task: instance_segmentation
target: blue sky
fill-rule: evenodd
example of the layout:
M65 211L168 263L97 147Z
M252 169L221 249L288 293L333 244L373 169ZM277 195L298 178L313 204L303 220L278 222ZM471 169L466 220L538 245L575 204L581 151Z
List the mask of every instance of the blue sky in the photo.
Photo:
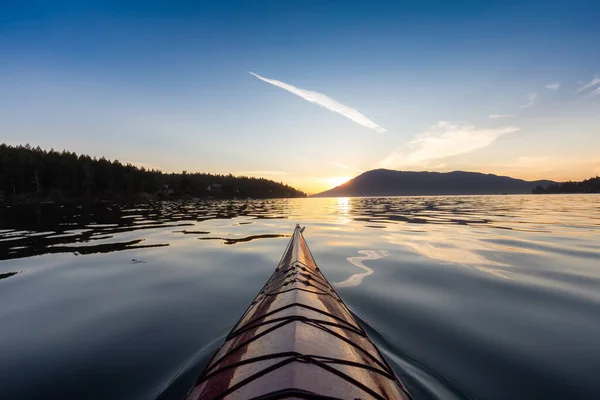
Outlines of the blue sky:
M600 173L600 1L569 1L295 1L13 1L3 1L0 24L0 140L12 144L27 143L158 167L166 171L198 171L256 175L286 182L313 193L326 188L362 171L378 167L412 170L468 170L509 175L529 179L581 179Z

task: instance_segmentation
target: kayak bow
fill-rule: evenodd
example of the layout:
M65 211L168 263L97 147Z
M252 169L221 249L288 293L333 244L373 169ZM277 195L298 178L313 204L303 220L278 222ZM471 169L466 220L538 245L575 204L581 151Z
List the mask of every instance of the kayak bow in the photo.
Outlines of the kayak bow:
M276 270L229 334L224 344L211 359L188 396L187 400L222 399L404 399L409 400L410 396L388 363L318 268L303 237L301 228L298 224Z

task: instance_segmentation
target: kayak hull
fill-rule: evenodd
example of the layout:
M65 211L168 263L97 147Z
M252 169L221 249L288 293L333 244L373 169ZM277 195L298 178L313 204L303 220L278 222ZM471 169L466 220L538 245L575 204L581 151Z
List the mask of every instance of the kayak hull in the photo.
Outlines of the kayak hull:
M187 400L210 399L332 398L337 399L411 399L387 362L318 268L302 235L302 230L297 226L278 267L227 337L225 342L212 358L189 395Z

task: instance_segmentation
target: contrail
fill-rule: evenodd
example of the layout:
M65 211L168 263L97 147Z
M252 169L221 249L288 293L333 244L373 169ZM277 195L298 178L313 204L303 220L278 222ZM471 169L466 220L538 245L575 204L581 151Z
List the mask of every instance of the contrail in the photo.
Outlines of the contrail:
M286 90L301 97L309 102L317 104L333 112L340 114L353 121L361 125L381 133L386 132L386 130L382 127L362 114L357 110L336 101L323 94L295 87L280 81L266 78L252 72L248 72L252 75L263 81Z

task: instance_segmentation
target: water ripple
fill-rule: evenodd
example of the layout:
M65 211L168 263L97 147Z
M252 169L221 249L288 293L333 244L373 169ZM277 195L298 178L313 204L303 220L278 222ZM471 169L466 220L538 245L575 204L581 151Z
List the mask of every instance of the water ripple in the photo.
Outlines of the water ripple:
M548 196L462 196L216 201L179 201L137 204L43 205L0 206L0 377L0 392L7 398L151 398L162 392L161 400L182 394L214 349L216 340L230 330L276 266L296 222L308 227L305 235L318 264L362 323L416 398L451 399L596 399L600 389L597 373L600 367L600 195Z

